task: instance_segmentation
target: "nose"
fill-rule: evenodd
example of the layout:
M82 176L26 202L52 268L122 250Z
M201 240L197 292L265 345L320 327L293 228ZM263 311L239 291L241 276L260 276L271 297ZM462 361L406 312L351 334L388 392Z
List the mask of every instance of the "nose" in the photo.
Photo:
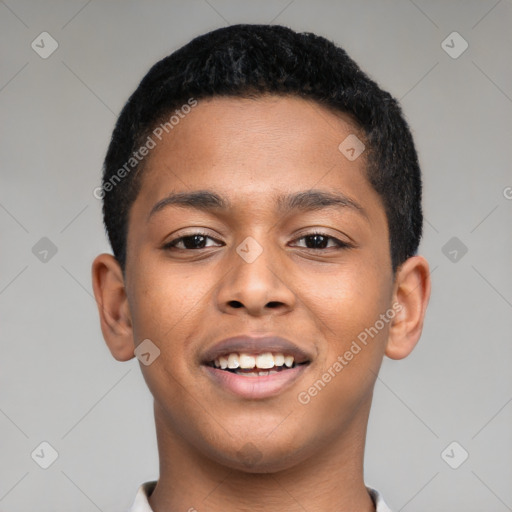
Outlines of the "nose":
M291 276L286 267L285 255L272 250L268 244L256 244L252 241L248 246L238 245L238 252L234 249L226 266L226 270L217 290L217 297L218 307L224 312L230 314L247 314L253 316L262 316L272 314L283 314L293 309L296 303L296 296L288 284ZM244 252L244 248L249 250Z

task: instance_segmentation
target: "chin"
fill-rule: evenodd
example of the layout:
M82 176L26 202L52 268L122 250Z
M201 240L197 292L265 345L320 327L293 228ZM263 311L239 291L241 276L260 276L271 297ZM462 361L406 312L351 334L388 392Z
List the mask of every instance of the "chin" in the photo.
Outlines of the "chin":
M267 440L260 441L252 441L248 440L236 451L233 450L233 444L226 450L216 450L211 454L216 462L224 466L234 470L250 474L262 474L275 473L289 469L302 462L307 456L301 448L297 446L290 446L290 443L283 443L286 447L271 443Z

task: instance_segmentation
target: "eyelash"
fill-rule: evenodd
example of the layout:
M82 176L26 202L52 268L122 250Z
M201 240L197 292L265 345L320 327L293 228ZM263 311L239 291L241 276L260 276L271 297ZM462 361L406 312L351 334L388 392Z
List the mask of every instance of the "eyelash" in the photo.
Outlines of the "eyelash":
M335 242L336 247L317 248L311 248L303 247L304 249L316 251L323 251L334 248L338 250L350 248L354 246L325 233L318 231L308 233L296 239L297 240L301 240L310 237L321 236ZM164 245L163 249L169 250L198 251L205 248L196 249L178 248L175 246L185 239L200 235L200 236L219 242L207 233L199 231L172 240Z

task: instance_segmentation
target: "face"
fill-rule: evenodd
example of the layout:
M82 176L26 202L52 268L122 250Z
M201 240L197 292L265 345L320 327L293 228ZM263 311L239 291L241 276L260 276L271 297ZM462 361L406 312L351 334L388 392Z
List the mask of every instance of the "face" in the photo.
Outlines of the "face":
M337 148L349 134L364 138L350 119L301 98L268 96L257 100L225 98L204 99L151 150L146 163L140 192L130 211L125 284L135 346L148 338L161 352L149 366L140 365L154 398L158 426L169 440L178 439L192 450L231 467L252 467L256 472L287 467L361 432L366 423L374 382L383 357L389 324L380 317L392 308L394 280L391 268L387 221L381 200L365 178L366 153L350 160ZM376 332L363 345L361 333L373 326Z

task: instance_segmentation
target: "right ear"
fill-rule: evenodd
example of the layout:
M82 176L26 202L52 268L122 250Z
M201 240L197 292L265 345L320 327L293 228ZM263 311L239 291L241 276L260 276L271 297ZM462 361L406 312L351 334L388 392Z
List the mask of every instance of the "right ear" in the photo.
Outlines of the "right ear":
M109 254L100 254L94 260L92 266L92 285L99 312L102 334L114 358L120 361L126 361L134 357L134 345L132 323L122 270L116 258Z

